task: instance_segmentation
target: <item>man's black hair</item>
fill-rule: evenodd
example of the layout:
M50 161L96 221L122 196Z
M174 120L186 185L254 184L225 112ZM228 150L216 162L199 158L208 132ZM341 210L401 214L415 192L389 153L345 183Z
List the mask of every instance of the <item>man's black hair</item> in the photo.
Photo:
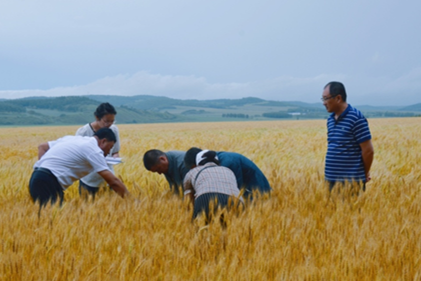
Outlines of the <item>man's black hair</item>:
M155 149L151 149L144 154L143 158L143 162L146 169L150 171L152 167L156 164L161 156L165 156L166 154L160 150Z
M105 138L108 141L116 142L116 137L113 131L109 128L108 128L105 127L100 129L94 133L94 136L97 136L100 140Z
M102 119L105 115L109 114L116 115L117 113L114 107L110 103L106 102L107 103L102 103L97 107L95 113L94 111L94 115L99 119Z
M343 101L346 102L347 96L346 91L344 86L341 82L331 81L333 82L329 82L324 88L325 90L328 86L329 88L329 94L333 97L340 95L341 96Z
M195 147L191 147L186 153L184 159L184 163L186 167L186 168L190 169L194 166L196 166L196 156L200 151L201 153L202 149Z

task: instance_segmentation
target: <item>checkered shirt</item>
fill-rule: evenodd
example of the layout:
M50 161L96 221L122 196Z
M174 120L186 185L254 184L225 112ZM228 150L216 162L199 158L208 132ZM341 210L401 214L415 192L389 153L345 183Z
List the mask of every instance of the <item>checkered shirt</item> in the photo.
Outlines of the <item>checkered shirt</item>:
M239 191L234 173L229 169L225 167L219 166L214 163L210 162L202 166L198 166L188 172L185 177L183 185L185 190L190 189L194 189L195 198L198 198L202 194L215 192L233 196L238 197L240 191ZM196 180L196 178L199 173L199 175Z

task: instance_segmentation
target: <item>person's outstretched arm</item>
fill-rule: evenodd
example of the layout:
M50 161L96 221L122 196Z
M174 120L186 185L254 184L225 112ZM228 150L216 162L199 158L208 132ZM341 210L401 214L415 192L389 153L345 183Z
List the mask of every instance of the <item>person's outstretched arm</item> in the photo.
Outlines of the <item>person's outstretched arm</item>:
M104 179L113 190L119 195L123 198L128 195L130 194L127 189L126 187L121 180L116 177L112 172L108 170L103 170L105 171L98 172L99 175L104 178Z

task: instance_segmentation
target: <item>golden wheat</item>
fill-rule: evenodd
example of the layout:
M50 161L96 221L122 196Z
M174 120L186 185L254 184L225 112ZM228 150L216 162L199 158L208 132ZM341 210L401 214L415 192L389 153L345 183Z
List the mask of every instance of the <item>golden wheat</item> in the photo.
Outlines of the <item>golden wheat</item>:
M143 125L120 125L124 163L116 166L116 172L123 180L132 194L132 199L123 200L110 191L102 190L94 202L81 199L75 185L66 190L64 206L46 207L38 218L38 207L31 202L28 190L28 182L37 153L37 144L76 132L77 127L0 128L0 148L2 152L0 160L0 250L0 280L421 280L421 167L420 117L403 119L373 119L369 121L375 149L375 159L371 173L373 180L367 186L367 191L359 196L329 194L323 182L324 157L326 150L326 126L324 120L310 121L163 124ZM152 148L167 150L186 150L192 146L217 150L240 152L256 162L266 175L274 190L271 197L254 201L239 216L229 215L226 230L216 223L205 226L202 219L191 224L191 212L185 202L171 195L164 177L146 171L142 165L143 152Z

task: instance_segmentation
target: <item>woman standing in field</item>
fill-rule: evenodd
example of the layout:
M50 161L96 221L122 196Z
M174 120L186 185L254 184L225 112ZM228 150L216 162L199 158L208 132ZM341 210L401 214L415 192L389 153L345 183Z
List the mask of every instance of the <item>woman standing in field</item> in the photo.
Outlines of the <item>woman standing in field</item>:
M119 157L120 143L119 132L117 126L114 125L116 112L115 108L109 103L101 103L97 108L94 114L96 120L93 122L87 124L77 130L76 135L81 136L93 136L99 129L104 128L110 128L114 133L116 137L116 141L114 146L112 147L108 156ZM79 185L79 194L82 195L86 191L95 198L95 194L98 192L99 188L104 182L103 178L96 173L91 173L81 179ZM110 169L114 174L113 165L108 164Z
M225 167L219 166L218 158L215 151L204 150L199 152L194 148L190 148L186 153L184 161L188 163L197 163L186 175L183 184L185 198L189 200L194 205L193 220L201 213L205 212L208 223L217 207L226 208L237 208L243 204L243 199L239 197L240 191L239 191L234 173L229 169Z

